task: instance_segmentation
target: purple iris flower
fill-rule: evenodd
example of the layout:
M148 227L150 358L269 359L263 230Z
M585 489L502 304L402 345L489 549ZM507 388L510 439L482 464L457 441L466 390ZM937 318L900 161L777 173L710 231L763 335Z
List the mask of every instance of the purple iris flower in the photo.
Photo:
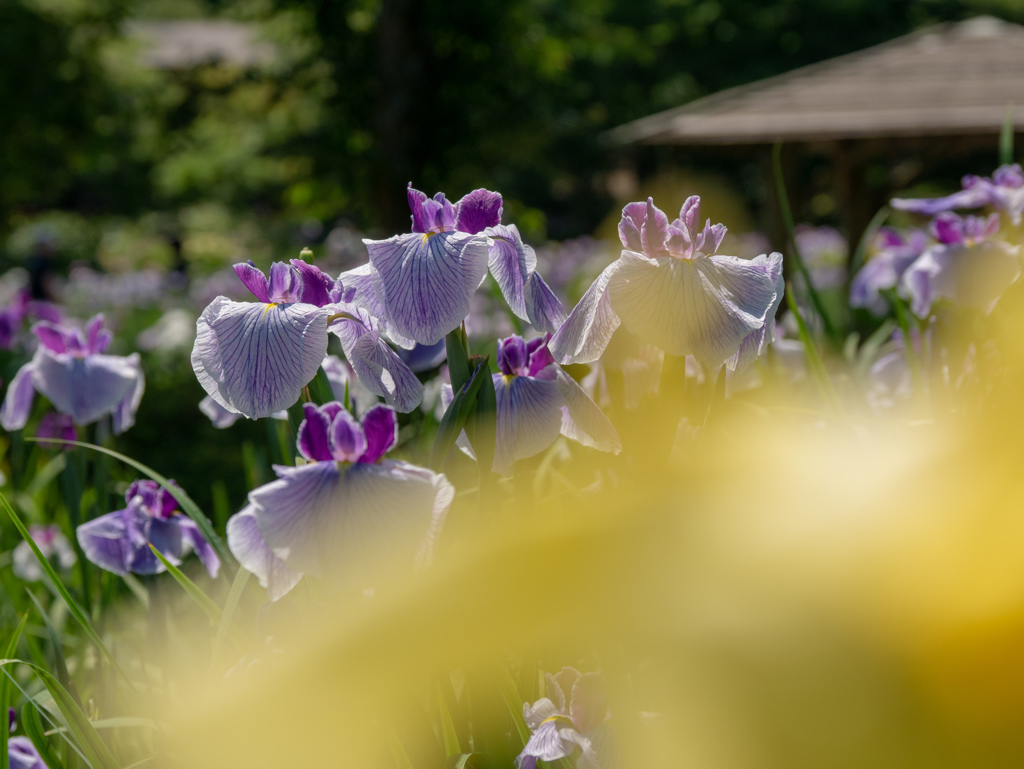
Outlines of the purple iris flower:
M928 199L892 199L891 204L894 209L928 215L933 215L957 209L970 209L990 206L1009 215L1015 226L1020 224L1024 207L1024 172L1019 164L1001 165L990 177L967 175L962 178L962 190L947 196Z
M50 442L54 439L69 441L77 441L77 430L73 420L70 416L56 412L48 412L41 418L36 430L36 438L40 440L40 447L46 449L63 450L71 448L64 444Z
M397 351L399 356L409 367L414 372L419 373L429 371L441 365L446 359L446 342L442 340L432 345L424 345L416 344L410 349L401 349Z
M898 286L906 269L923 253L927 246L927 237L923 231L914 228L905 235L894 229L886 227L880 229L875 240L875 253L854 277L851 283L850 294L850 306L867 308L879 316L887 311L888 303L881 292Z
M755 332L768 332L770 310L778 305L781 284L777 272L782 255L774 254L751 260L715 254L727 230L723 224L699 226L699 196L690 196L682 206L679 218L672 222L652 203L630 203L624 208L618 231L624 248L620 257L600 274L551 340L550 350L560 363L591 362L599 358L620 323L645 341L675 356L692 355L703 365L712 369L736 354L743 342Z
M515 461L533 456L548 448L560 434L592 448L617 454L621 449L621 441L615 428L583 388L556 363L547 346L548 336L527 341L514 335L498 341L497 363L500 373L493 375L496 398L496 447L492 470L504 475L510 474ZM446 407L452 398L452 387L446 386L442 391ZM465 442L460 436L460 446L465 447Z
M8 757L10 769L48 769L34 745L29 738L22 736L8 738Z
M36 391L45 396L57 411L68 416L78 425L85 425L111 414L114 434L120 434L131 427L145 388L145 382L138 353L123 357L104 354L112 341L112 334L103 328L103 315L97 315L86 324L84 331L44 321L35 324L31 330L40 343L31 361L22 366L9 386L0 414L0 425L9 431L23 428L27 422Z
M138 480L133 482L126 493L126 508L99 517L79 526L77 530L78 540L86 556L92 563L116 574L154 574L163 572L165 568L150 549L150 543L169 561L176 565L193 549L212 578L217 576L221 561L193 521L181 512L173 495L152 480Z
M298 450L308 463L297 467L274 466L278 479L249 493L249 505L228 522L228 545L241 564L257 576L273 600L288 592L304 573L364 588L382 560L392 567L391 554L402 560L407 554L409 565L427 563L455 492L446 477L407 463L384 458L397 441L397 420L394 410L383 405L373 407L358 421L336 401L320 406L304 403L305 417L298 430Z
M551 763L578 753L576 769L599 769L600 765L595 737L607 718L606 688L602 677L597 673L581 674L572 667L564 667L561 672L553 676L549 673L545 675L547 697L523 706L523 717L532 734L523 750L516 759L516 769L535 769L538 759Z
M364 384L403 412L417 407L423 387L382 338L380 323L366 311L349 304L352 292L313 266L297 259L273 264L269 278L252 264L235 264L236 274L260 302L255 303L235 302L220 295L207 307L197 322L197 335L192 354L192 367L208 395L228 412L242 414L250 418L263 418L290 407L299 399L302 389L314 378L326 355L329 329L340 337L344 351Z
M8 305L0 309L0 348L10 350L16 347L24 319L28 311L29 295L26 290L19 290Z
M931 224L931 232L937 243L924 251L905 271L902 278L903 289L911 301L911 310L920 317L927 316L934 301L944 298L958 305L976 307L988 311L999 297L1021 275L1021 260L1018 248L990 238L999 230L999 217L997 213L986 217L965 216L946 212L938 215Z
M565 316L561 303L536 271L537 260L533 249L523 243L516 226L501 226L502 199L500 194L478 188L453 205L439 192L431 199L410 185L406 193L412 213L412 232L381 241L365 240L370 264L342 274L341 280L358 288L355 302L388 323L388 332L397 344L409 348L412 342L433 346L461 324L470 312L470 300L490 270L514 313L543 331L554 331Z

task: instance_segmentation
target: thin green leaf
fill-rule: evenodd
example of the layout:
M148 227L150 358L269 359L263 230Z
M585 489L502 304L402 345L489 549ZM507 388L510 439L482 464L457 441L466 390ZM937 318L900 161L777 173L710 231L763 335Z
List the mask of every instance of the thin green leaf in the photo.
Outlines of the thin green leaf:
M1013 163L1014 151L1014 132L1015 128L1014 124L1013 113L1014 107L1012 103L1007 105L1005 117L1001 129L999 141L999 153L1001 165L1008 165Z
M185 491L179 487L170 485L168 479L141 463L114 450L88 443L46 437L46 441L91 449L115 458L141 472L156 482L178 502L182 510L186 514L196 523L204 537L216 551L222 562L232 564L234 560L223 541L217 534L208 518ZM38 441L38 438L25 438L26 441Z
M250 574L246 569L242 568L237 572L228 596L223 613L218 627L213 650L212 661L215 665L220 658L224 641L232 627L233 617L245 588Z
M525 747L531 735L530 731L523 718L523 703L515 684L509 673L505 671L500 682L501 694L509 710L521 740L521 747Z
M787 283L786 288L786 297L789 308L797 323L799 335L804 347L809 370L814 378L823 397L830 407L838 411L842 412L842 404L836 392L816 346L798 307L791 285Z
M120 766L101 737L71 696L58 681L44 669L33 664L16 660L0 660L0 666L15 664L23 664L30 668L42 682L53 698L56 705L63 716L83 755L93 769L120 769Z
M37 610L44 623L53 651L53 666L56 670L57 677L62 686L72 691L73 695L77 697L72 685L63 649L62 639L54 626L51 618L46 610L31 591L26 589L27 594Z
M437 684L437 692L442 734L445 752L447 757L457 756L462 753L462 749L459 740L457 732L445 697L440 684Z
M41 567L68 607L71 613L86 634L102 654L134 690L134 685L131 680L118 664L116 660L96 632L87 616L65 587L49 562L42 553L24 525L4 496L0 493L0 501L17 529L34 553Z
M860 238L852 256L847 276L851 278L859 272L865 261L868 248L890 212L889 207L883 206L873 216Z
M128 728L142 728L160 731L160 727L158 723L151 719L127 716L125 717L115 717L95 720L90 722L94 729L100 730L105 729ZM63 727L58 728L44 732L48 735L62 734L68 730Z
M910 312L906 304L896 289L889 289L883 292L894 309L897 322L903 337L904 347L911 378L912 388L915 395L920 396L924 394L924 380L922 370L922 362L915 345L914 338L912 334Z
M323 367L321 366L309 386L314 403L321 405L336 400L330 381Z
M480 477L481 503L485 505L489 504L494 479L492 470L495 451L496 429L496 393L492 383L492 374L487 357L473 356L469 361L475 369L483 365L486 378L477 395L475 408L467 420L466 433L476 455Z
M803 279L810 299L815 311L821 318L827 336L831 339L836 339L836 331L820 297L811 280L811 276L798 247L795 236L795 226L783 175L781 158L782 150L782 142L776 142L773 148L772 157L773 173L779 205L786 231L792 255L792 260Z
M437 431L430 455L429 466L436 471L440 471L449 453L465 426L467 420L475 408L477 395L484 380L490 381L489 369L486 365L487 358L474 372L472 377L457 391L453 400L443 416Z
M8 737L9 733L6 722L8 709L10 705L10 682L7 675L1 675L0 680L0 728L0 769L9 769ZM26 612L17 626L9 641L4 655L6 659L15 658L17 651L17 647L28 619L28 613Z
M464 753L462 754L448 757L444 764L444 769L466 769L468 762L478 753Z
M393 728L389 727L388 732L388 741L397 769L413 769L413 765L400 739Z
M20 723L23 730L36 748L48 769L62 769L63 765L49 743L42 724L39 707L35 703L30 701L22 707Z

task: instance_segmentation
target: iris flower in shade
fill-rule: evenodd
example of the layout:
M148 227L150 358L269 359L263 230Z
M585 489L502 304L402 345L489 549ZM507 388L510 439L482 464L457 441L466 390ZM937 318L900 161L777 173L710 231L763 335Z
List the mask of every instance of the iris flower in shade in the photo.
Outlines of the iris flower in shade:
M8 738L8 756L10 769L48 769L34 745L29 738L22 736Z
M928 199L893 199L890 204L897 210L907 211L931 216L940 213L958 209L970 209L990 206L1009 215L1015 226L1020 224L1024 207L1024 172L1019 164L1001 165L990 177L967 175L962 178L962 190L947 196Z
M68 571L77 561L77 557L71 545L57 524L53 524L46 526L32 525L28 527L29 534L45 558L54 561L61 570ZM12 557L12 570L17 576L26 581L37 581L43 579L43 570L28 542L23 540L14 549Z
M57 411L70 417L77 425L87 425L107 415L111 415L114 434L119 434L132 427L145 385L138 353L125 357L105 355L112 339L111 333L103 328L103 315L97 315L86 324L84 331L43 321L34 324L32 331L40 343L31 361L20 368L9 387L0 414L0 424L8 431L23 428L27 422L36 391L45 396Z
M572 667L565 667L557 675L545 674L547 696L531 704L523 703L523 717L532 734L516 761L517 769L535 769L538 759L551 763L578 753L576 769L597 769L601 766L594 738L607 718L606 690L603 678L597 673L581 674Z
M921 318L927 316L934 301L944 298L958 305L979 308L987 312L1001 295L1022 273L1019 249L991 238L999 229L999 215L993 214L988 217L961 216L947 212L938 215L931 224L932 235L938 243L927 249L903 274L902 285L911 302L912 311Z
M560 363L591 362L599 358L620 322L643 340L677 356L692 355L705 367L716 367L737 353L744 339L766 327L769 312L779 298L779 287L774 266L780 256L772 255L755 261L715 254L727 230L722 224L699 226L699 198L693 195L683 204L679 218L672 222L648 199L647 203L632 203L625 206L619 226L620 239L626 250L597 278L551 340L550 349Z
M150 543L169 561L176 565L191 551L195 552L211 577L216 577L220 566L219 558L191 519L179 511L176 499L151 479L134 481L126 493L126 508L99 517L79 526L77 530L78 540L88 560L106 570L122 575L130 572L138 574L154 574L163 572L165 568L150 549Z
M850 291L850 306L870 309L875 314L884 314L888 308L888 302L880 293L898 286L906 269L922 254L927 246L927 237L923 231L916 229L911 230L905 235L894 229L886 227L879 230L875 242L875 253L852 279Z
M341 281L356 288L355 302L389 324L385 330L398 345L409 348L412 342L433 346L461 324L470 312L470 299L490 271L514 313L543 331L554 331L565 316L564 307L536 271L537 257L531 248L524 245L515 226L501 226L502 195L478 188L453 205L440 192L431 198L409 186L407 194L412 216L412 233L380 241L365 240L370 264L341 275Z
M40 447L47 449L65 450L71 448L65 444L51 442L51 439L77 441L77 431L73 420L70 416L56 412L49 412L41 418L36 430L36 438L40 440Z
M496 446L493 471L506 475L510 474L515 461L533 456L548 448L560 434L595 449L617 453L621 450L621 441L613 425L580 385L555 362L547 347L547 338L537 338L527 342L518 335L499 340L497 360L500 373L493 376L496 398ZM452 398L452 388L448 385L443 394L446 407ZM460 436L460 447L465 444Z
M370 409L359 422L336 401L320 406L304 404L305 418L298 430L298 450L309 463L298 467L274 466L278 479L249 493L249 506L229 521L228 544L238 559L267 585L272 599L284 594L302 573L364 587L382 563L389 568L406 560L409 566L427 564L455 492L446 477L407 463L384 458L397 441L397 420L394 410L382 404Z

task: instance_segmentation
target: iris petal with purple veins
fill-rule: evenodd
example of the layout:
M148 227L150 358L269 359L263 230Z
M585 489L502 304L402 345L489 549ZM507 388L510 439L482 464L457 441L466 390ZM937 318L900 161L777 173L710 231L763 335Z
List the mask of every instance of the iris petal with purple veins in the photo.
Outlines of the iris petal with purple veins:
M606 690L603 678L597 673L580 674L573 668L567 667L555 675L545 674L545 690L548 695L532 704L523 703L523 719L533 734L516 760L517 769L533 769L539 759L551 763L579 753L576 763L577 769L600 769L602 757L595 748L597 736L607 717Z
M335 401L320 407L305 405L306 416L299 430L299 451L311 463L300 467L274 467L279 479L249 493L250 507L238 515L254 516L256 533L246 520L231 525L236 531L234 544L228 543L239 558L254 560L265 573L283 567L293 574L306 573L350 582L371 579L385 556L397 556L409 565L428 562L432 546L455 492L444 476L405 463L383 458L397 438L397 422L393 410L385 406L374 407L358 423ZM258 533L266 549L254 537ZM268 553L278 560L268 562Z
M1009 215L1015 226L1019 225L1024 211L1024 172L1019 164L999 166L990 178L971 175L964 176L962 182L962 190L947 196L928 199L892 199L891 204L896 210L907 211L927 215L933 215L958 209L970 209L990 206Z
M924 251L927 246L927 240L924 232L914 229L905 235L891 228L881 228L876 239L875 253L852 279L850 290L850 304L854 307L864 307L879 315L887 312L888 302L880 293L899 286L905 271Z
M32 330L40 343L32 360L21 368L10 385L0 412L0 424L7 430L21 429L27 421L36 391L45 396L57 411L70 417L75 424L86 425L108 415L112 415L114 432L118 434L134 425L134 417L144 391L145 383L138 354L123 357L104 354L113 337L103 327L103 316L96 316L88 322L84 331L43 321L36 324Z
M763 269L775 280L776 297L766 314L762 326L745 337L736 353L726 360L726 366L731 370L741 372L751 365L755 360L763 354L768 345L776 341L776 315L785 291L785 284L783 274L783 259L781 254L774 253L770 255L759 255L749 262Z
M684 203L679 218L672 222L648 199L647 203L631 203L624 208L619 230L625 251L597 279L552 339L552 352L560 363L589 362L599 358L620 322L645 341L677 356L694 355L704 366L717 366L735 354L745 338L765 327L767 314L780 296L776 278L760 265L735 257L714 255L725 234L725 226L708 223L699 229L699 198L693 196Z
M227 540L229 548L241 566L258 578L259 584L267 590L268 598L272 601L278 600L290 591L302 578L302 574L289 569L283 560L277 557L264 539L258 528L254 508L249 504L241 511L230 518L227 524Z
M100 516L79 526L77 530L77 538L87 558L93 563L106 570L119 574L135 573L152 574L164 572L165 567L150 550L150 543L173 564L178 564L189 553L194 551L212 578L219 572L220 560L193 521L179 511L175 498L154 481L142 480L133 483L126 494L126 505L124 509Z
M8 752L8 760L10 769L48 769L34 745L28 737L22 736L9 737L7 748Z

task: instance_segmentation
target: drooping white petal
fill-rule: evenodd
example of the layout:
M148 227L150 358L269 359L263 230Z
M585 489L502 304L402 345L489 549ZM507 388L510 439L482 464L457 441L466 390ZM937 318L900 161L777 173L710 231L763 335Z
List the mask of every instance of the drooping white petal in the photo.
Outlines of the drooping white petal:
M734 355L725 361L730 370L741 372L751 365L765 350L768 345L776 341L776 328L775 317L785 292L785 284L783 274L783 255L775 251L771 255L761 255L750 260L751 263L763 267L774 280L776 295L766 314L761 327L747 335Z
M557 363L563 364L592 362L600 358L620 323L620 319L613 308L608 295L609 281L616 267L617 261L605 269L593 283L550 340L548 347Z
M50 400L56 410L71 417L76 424L85 425L114 412L126 397L133 398L140 375L137 353L133 360L117 356L103 355L91 355L80 357L69 354L55 354L41 347L34 357L34 382L36 390Z
M389 325L402 335L422 344L435 344L460 325L469 313L471 297L487 273L488 248L486 237L455 232L401 235L381 241L366 240L372 271L373 288L384 309Z
M526 284L529 276L536 266L536 256L532 248L524 244L515 225L499 225L487 229L484 233L490 238L489 253L489 269L513 313L524 320L528 320L525 295Z
M218 296L206 309L197 322L197 335L191 358L193 368L199 381L210 396L228 410L254 419L266 417L291 406L299 399L302 388L314 378L327 350L327 310L303 303L277 305L234 302Z
M774 281L763 269L737 257L716 256L679 259L668 257L651 258L631 251L623 251L612 272L607 288L612 306L625 325L639 337L673 355L682 356L691 354L707 367L716 366L735 353L743 339L761 326L776 294Z
M597 405L572 377L559 368L556 381L558 392L565 405L562 410L561 433L567 437L589 447L618 454L621 450L621 441L615 428Z

